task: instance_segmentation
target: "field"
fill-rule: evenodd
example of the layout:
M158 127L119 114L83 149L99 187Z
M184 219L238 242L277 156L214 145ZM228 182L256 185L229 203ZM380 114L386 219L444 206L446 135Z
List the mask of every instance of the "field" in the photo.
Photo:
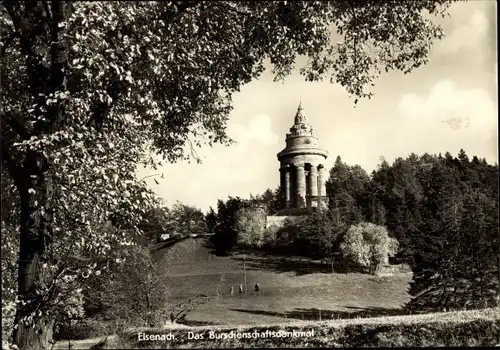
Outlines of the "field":
M408 299L407 287L411 276L407 274L397 274L393 276L380 277L357 273L332 273L329 266L313 262L254 253L245 255L248 290L246 294L238 294L238 286L244 283L243 262L243 255L220 257L212 255L204 240L189 238L171 247L160 250L155 253L155 258L161 261L162 274L171 289L170 307L200 294L210 296L206 302L187 314L182 322L189 325L258 324L298 320L311 320L388 315L398 314L402 306ZM259 292L254 291L254 283L259 283L260 288ZM230 295L230 286L234 286L235 295ZM217 287L220 295L216 296Z
M374 346L378 347L419 346L492 346L500 343L500 309L494 309L415 315L400 315L402 306L409 298L407 291L410 275L401 273L390 276L380 277L357 273L331 273L330 267L313 262L254 253L245 255L248 290L247 294L239 294L237 286L244 281L242 254L220 258L213 255L203 239L188 238L170 247L155 251L154 258L161 263L160 275L167 281L171 294L169 308L202 294L205 302L188 313L185 318L174 324L167 323L162 329L131 329L109 336L105 347L110 349L129 348L224 348L247 347L329 347ZM70 342L73 349L88 349L104 337ZM169 334L176 339L166 340L139 340L139 333L157 336ZM56 343L55 349L67 349L70 343L66 341ZM293 336L294 332L314 332L301 336ZM256 281L260 286L258 293L252 289ZM210 336L216 334L227 334L218 339ZM235 289L235 295L229 293L231 284ZM286 338L281 332L292 332Z

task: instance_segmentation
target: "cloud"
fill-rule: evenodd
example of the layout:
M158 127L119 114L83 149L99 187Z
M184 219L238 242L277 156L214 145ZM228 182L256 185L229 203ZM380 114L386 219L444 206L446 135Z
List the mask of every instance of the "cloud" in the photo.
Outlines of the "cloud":
M407 148L420 149L424 151L433 153L449 151L454 154L461 148L472 154L486 157L490 161L496 161L498 157L496 142L496 137L498 126L496 104L485 90L478 88L461 89L451 80L441 80L431 87L427 95L417 94L405 94L401 96L398 107L403 116L400 127L404 125L406 130L404 138L400 138L398 143L402 144L406 141Z
M269 145L276 144L278 141L278 135L272 131L271 119L269 116L260 114L253 117L250 121L248 127L240 124L230 124L227 130L228 136L240 144L247 145L250 143L255 142L260 144Z
M424 123L428 125L437 125L437 123L445 123L449 124L457 120L462 120L462 127L479 131L483 131L489 128L493 128L497 126L496 108L487 91L479 88L467 89L462 90L458 89L454 82L447 80L441 80L430 89L428 96L424 96L416 94L406 94L402 96L399 103L399 107L410 121Z
M461 3L455 4L450 10L451 18L444 22L443 25L445 32L445 37L436 43L436 54L454 54L461 51L476 47L481 44L482 40L487 37L489 30L489 22L484 10L485 4L479 1L474 1L472 11L470 6L465 6Z
M260 114L251 117L246 125L235 123L229 123L227 131L229 136L237 142L229 147L218 145L211 148L205 147L198 152L202 160L202 164L189 163L166 164L160 170L164 175L163 179L155 178L161 184L155 185L152 179L148 184L156 193L167 201L167 205L171 206L177 200L190 205L194 205L204 210L216 205L218 199L225 199L228 195L246 197L251 193L263 192L262 187L263 181L255 181L259 179L270 180L271 184L278 180L269 179L269 168L274 169L273 165L262 161L262 154L268 152L278 141L278 136L272 129L272 123L270 117L266 115ZM279 178L278 170L274 177Z

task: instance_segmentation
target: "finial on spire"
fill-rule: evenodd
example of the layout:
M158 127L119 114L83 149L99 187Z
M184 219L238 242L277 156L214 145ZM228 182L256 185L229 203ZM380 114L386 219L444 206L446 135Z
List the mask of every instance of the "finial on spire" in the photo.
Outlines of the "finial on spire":
M301 124L306 123L306 117L303 112L303 109L301 105L301 98L297 110L295 117L295 124Z

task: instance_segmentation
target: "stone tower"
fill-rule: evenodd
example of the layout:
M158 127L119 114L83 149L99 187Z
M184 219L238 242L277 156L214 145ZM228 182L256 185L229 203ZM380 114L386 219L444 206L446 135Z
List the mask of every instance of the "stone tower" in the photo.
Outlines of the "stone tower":
M311 125L307 123L307 120L300 103L295 116L294 125L290 128L290 132L286 136L286 147L276 155L280 163L280 185L283 191L285 199L286 211L290 209L316 208L322 208L326 206L326 196L325 183L326 179L324 163L328 155L327 151L318 147L318 139L313 132Z

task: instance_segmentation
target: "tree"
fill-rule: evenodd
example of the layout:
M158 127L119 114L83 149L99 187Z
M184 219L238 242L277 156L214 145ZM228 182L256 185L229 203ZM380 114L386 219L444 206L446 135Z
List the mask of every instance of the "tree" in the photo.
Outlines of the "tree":
M264 243L264 238L266 219L266 210L262 208L250 207L244 207L237 210L234 216L234 229L237 233L236 242L238 244L246 251L247 248L260 248ZM244 289L245 293L247 293L246 255L246 254L243 255Z
M296 227L290 232L295 232L295 248L298 252L305 251L310 256L317 258L322 258L333 259L333 254L339 251L339 246L344 234L346 233L347 227L343 222L338 222L335 214L330 211L316 211L307 216L302 220L297 221L294 225Z
M138 227L140 228L143 233L145 240L145 244L154 244L159 242L161 238L162 234L168 233L168 226L169 224L168 219L169 211L167 207L156 207L146 212Z
M271 215L275 214L284 207L281 193L281 189L279 187L274 190L268 189L261 194L254 196L251 193L249 201L252 205L256 206L265 207L267 214Z
M421 185L418 180L417 172L420 168L419 159L417 155L411 155L405 159L401 158L396 159L391 166L385 160L372 175L372 179L368 193L365 193L365 201L363 204L365 215L373 223L385 225L392 234L397 238L400 245L399 247L398 258L407 262L411 261L413 253L410 246L411 235L417 234L417 228L420 223L420 216L423 194ZM383 219L382 221L380 210L383 209Z
M222 255L226 254L233 248L237 241L238 232L235 229L235 216L238 210L249 206L248 202L238 197L229 197L227 201L218 200L217 207L217 224L215 230L215 234L211 237L211 241L215 247L216 253Z
M258 248L262 246L264 242L264 235L266 219L266 215L265 211L254 208L240 208L235 214L235 229L237 233L237 243L247 248Z
M489 175L498 174L498 166L488 166L479 162L470 162L463 149L455 159L448 153L443 157L435 157L430 168L419 172L419 180L424 190L425 196L422 207L422 221L418 228L419 233L411 237L415 257L412 265L413 275L410 291L412 298L407 307L416 312L430 311L457 310L468 308L479 308L497 305L498 271L498 182L495 187L487 179ZM485 176L484 183L478 180Z
M343 222L349 225L357 223L362 220L362 211L358 204L361 200L362 195L366 189L370 182L370 178L364 169L358 165L350 166L341 161L341 157L338 156L333 168L330 171L330 176L326 183L326 191L329 203L329 209L333 214L338 222Z
M15 187L13 183L6 172L6 169L2 166L1 171L1 233L1 280L2 319L2 339L7 340L12 333L15 313L15 301L17 294L17 264L19 253L19 242L17 238L19 219L19 213L16 209L18 200L15 191Z
M213 208L211 206L208 212L205 216L205 223L208 232L213 233L215 230L217 223L217 216Z
M398 242L393 238L389 237L386 227L364 222L350 227L345 236L344 241L340 247L344 256L350 258L356 263L368 268L370 273L374 274L378 266L388 261L388 257L393 256L397 251Z
M171 209L168 214L168 227L167 231L171 234L176 233L183 235L194 233L198 233L205 232L207 228L205 220L205 216L202 211L198 208L190 206L177 202Z
M55 233L61 210L92 196L95 184L102 187L103 199L79 212L78 222L83 223L96 212L105 217L108 211L138 206L127 196L134 184L135 165L152 149L170 162L185 158L203 143L231 143L224 130L231 107L232 94L263 71L265 58L270 60L278 80L292 71L296 54L308 56L309 64L300 71L309 80L317 80L327 75L357 98L372 96L366 89L383 70L398 69L406 73L426 63L432 40L442 36L442 30L423 14L442 15L452 0L420 0L408 2L387 2L382 5L364 1L300 2L120 2L4 1L0 10L0 28L3 40L1 50L2 68L2 161L15 185L20 204L20 254L18 294L21 306L17 310L17 330L14 341L23 349L48 347L47 339L36 334L47 333L52 317L46 309L39 315L40 305L37 295L46 295L46 288L59 273L55 247L60 241ZM329 41L331 23L343 39L338 45ZM76 239L79 232L65 229L68 238ZM137 227L138 215L129 215L132 227ZM124 152L117 158L112 149L118 145ZM92 250L104 251L105 244Z

